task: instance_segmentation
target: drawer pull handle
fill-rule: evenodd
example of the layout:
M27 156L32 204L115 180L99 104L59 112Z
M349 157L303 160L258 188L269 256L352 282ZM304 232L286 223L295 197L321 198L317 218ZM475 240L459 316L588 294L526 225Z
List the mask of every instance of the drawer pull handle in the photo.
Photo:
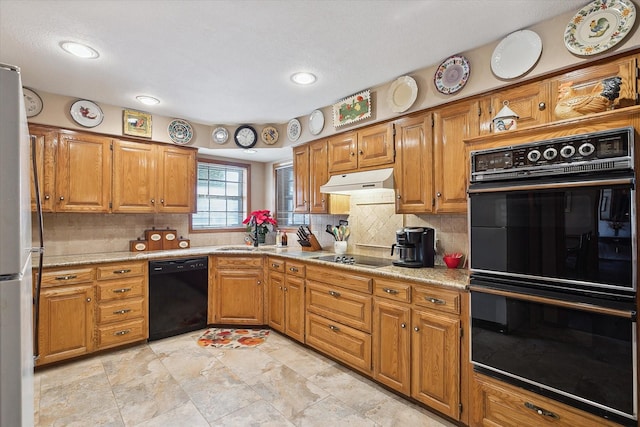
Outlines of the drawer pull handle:
M400 292L394 289L387 288L383 288L383 291L389 294L396 295Z
M131 291L131 288L122 288L120 289L115 289L111 292L116 293L125 293Z
M278 269L280 268L280 265L275 263L272 263L272 267Z
M118 315L125 314L131 312L131 309L121 309L123 310L114 311L113 314Z
M541 415L555 419L559 419L558 415L552 412L539 407L529 402L525 402L524 404L526 408L530 409Z
M332 331L337 332L341 331L340 330L339 328L333 325L329 325L329 327Z
M65 281L67 280L71 280L77 278L77 275L66 275L64 276L59 276L55 277L55 280Z
M292 268L288 269L292 272L297 273L299 271L298 268L294 267L290 267Z
M112 272L115 274L123 274L131 272L131 269L121 269L123 270L118 270Z
M431 297L425 297L425 301L426 300L434 304L441 305L445 305L446 303L446 301L444 300Z
M122 336L127 334L131 332L131 330L129 329L126 330L118 331L113 334L115 336Z
M330 291L328 292L331 296L336 297L340 297L340 293L335 291Z

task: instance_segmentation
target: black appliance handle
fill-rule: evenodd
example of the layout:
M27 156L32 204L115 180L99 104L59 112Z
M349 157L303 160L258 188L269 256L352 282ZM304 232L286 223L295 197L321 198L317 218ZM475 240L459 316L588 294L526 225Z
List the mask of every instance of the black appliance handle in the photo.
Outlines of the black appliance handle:
M585 303L561 300L530 294L526 294L474 285L469 285L469 291L501 296L537 303L571 309L623 318L636 321L636 312L632 310L623 310L611 308Z
M208 268L208 261L206 257L200 257L202 258L184 259L175 259L169 260L149 261L149 275L166 274L177 272L201 270Z
M470 194L515 191L521 191L547 189L561 189L581 187L604 186L627 185L633 185L634 181L633 177L624 177L626 178L590 180L569 181L543 182L539 182L524 184L514 184L513 181L499 183L495 182L490 183L474 184L470 185L468 192Z
M394 244L391 245L391 255L390 253L391 257L394 253L394 249L396 246L395 242Z

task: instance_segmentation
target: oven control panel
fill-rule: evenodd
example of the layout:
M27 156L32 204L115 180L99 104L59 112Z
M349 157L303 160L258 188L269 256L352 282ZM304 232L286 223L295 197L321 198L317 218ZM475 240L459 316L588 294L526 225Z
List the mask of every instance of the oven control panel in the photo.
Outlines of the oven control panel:
M536 142L513 146L471 152L471 182L497 179L512 178L547 175L553 175L598 170L633 169L633 142L634 130L630 127L618 129L572 136L551 140Z

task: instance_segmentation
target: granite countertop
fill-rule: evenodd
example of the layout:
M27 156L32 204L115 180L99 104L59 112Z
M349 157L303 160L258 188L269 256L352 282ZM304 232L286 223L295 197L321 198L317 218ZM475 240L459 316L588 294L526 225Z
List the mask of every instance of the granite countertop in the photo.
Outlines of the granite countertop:
M333 252L325 251L308 252L292 248L280 248L273 246L261 246L257 248L246 246L234 246L214 246L194 247L186 249L167 250L148 252L121 252L89 253L49 256L45 254L43 262L43 267L64 267L100 263L164 259L168 258L202 256L213 254L218 255L266 255L303 260L308 263L326 266L333 266L355 272L370 273L392 279L409 280L459 289L467 289L469 274L468 269L449 269L443 266L437 266L433 268L409 268L393 266L375 267L352 265L336 264L332 262L314 259L321 256L333 255ZM37 266L37 255L33 266Z

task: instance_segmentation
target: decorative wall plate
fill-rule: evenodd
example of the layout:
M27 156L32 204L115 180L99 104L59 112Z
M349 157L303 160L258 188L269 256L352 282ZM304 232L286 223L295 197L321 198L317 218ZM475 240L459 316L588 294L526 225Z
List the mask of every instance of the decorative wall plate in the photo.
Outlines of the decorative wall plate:
M493 52L491 59L491 68L493 72L497 77L505 79L512 79L521 76L530 70L537 63L542 51L542 41L538 34L529 30L521 30L510 34L503 39L496 47Z
M28 118L36 116L42 111L43 107L43 102L40 96L34 91L26 87L23 87L23 97L25 106L26 114Z
M223 127L218 127L213 130L212 135L212 139L215 143L219 144L223 144L227 142L229 135L227 129Z
M631 0L609 0L605 3L601 0L596 0L583 7L568 23L564 36L565 45L570 52L579 55L594 55L608 50L624 39L632 28L635 21L635 7Z
M436 88L440 93L447 94L453 94L461 90L466 84L470 75L470 65L468 60L464 56L454 55L442 62L436 71L434 78L434 83Z
M168 130L169 136L172 141L176 144L181 145L187 144L192 139L193 135L193 130L191 125L185 120L176 119L169 123Z
M276 143L278 141L279 135L278 130L273 126L268 126L264 128L263 127L261 134L261 139L264 143L268 145L272 145Z
M98 105L91 101L85 100L77 100L72 105L70 109L70 114L74 121L83 127L92 128L98 126L103 121L104 115L102 111Z
M287 133L288 139L292 142L294 142L298 140L301 134L301 125L298 119L293 119L288 122L287 129Z
M418 88L415 80L409 76L403 76L396 79L390 86L387 96L387 101L391 110L397 113L403 112L409 109L413 104L417 98Z
M322 111L316 108L311 114L309 118L309 130L312 135L318 135L322 130L324 126L324 115Z

